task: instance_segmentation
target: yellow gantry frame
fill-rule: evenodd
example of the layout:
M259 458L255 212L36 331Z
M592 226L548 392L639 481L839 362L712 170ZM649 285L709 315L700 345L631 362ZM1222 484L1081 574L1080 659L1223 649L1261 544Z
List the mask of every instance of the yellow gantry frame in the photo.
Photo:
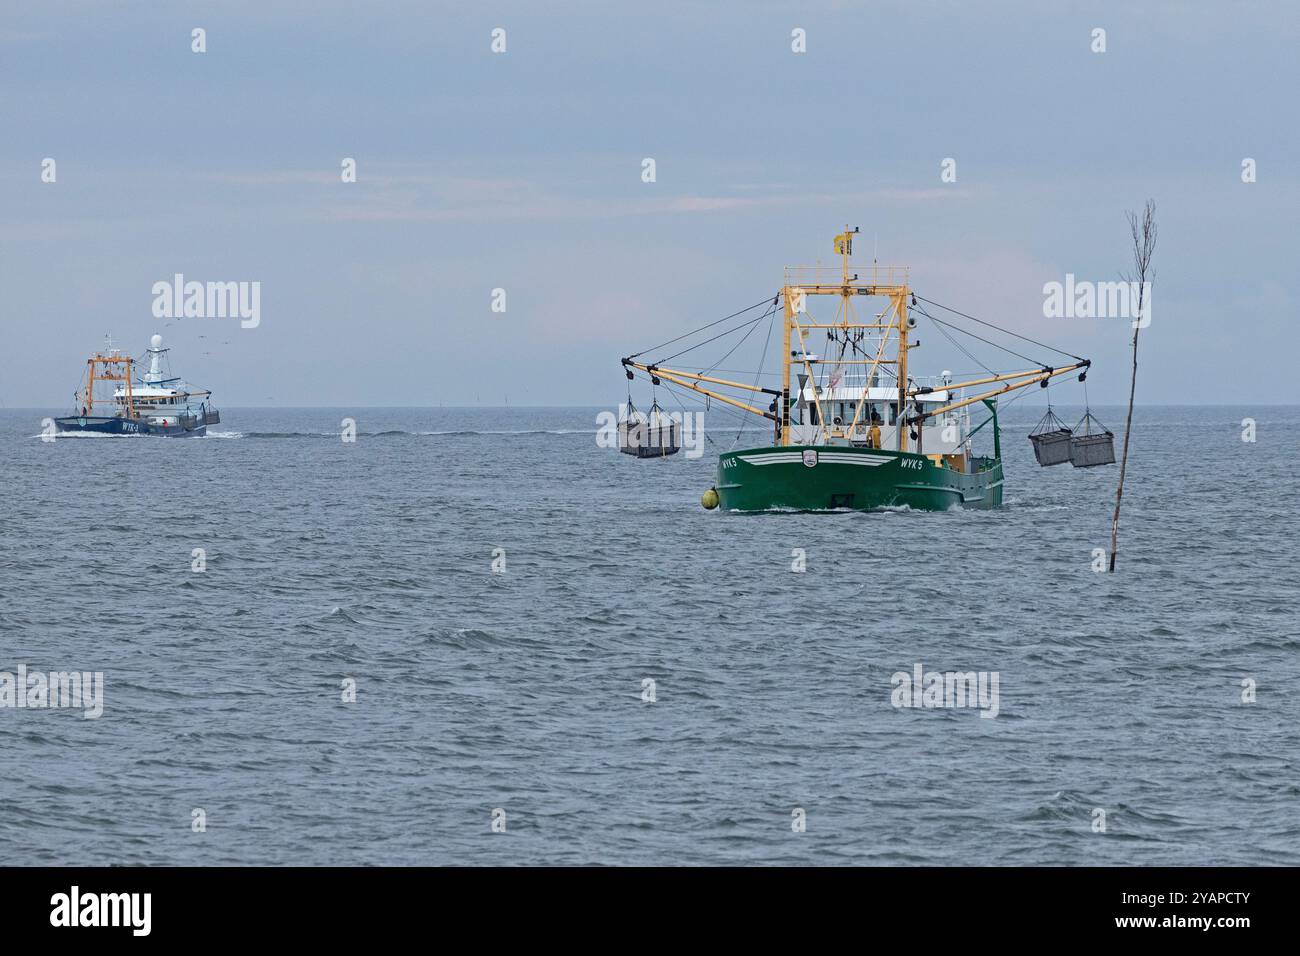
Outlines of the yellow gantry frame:
M97 354L88 359L88 375L84 406L90 414L94 414L94 386L96 379L103 381L125 381L125 406L129 414L134 416L132 377L133 358ZM106 367L104 372L97 374L95 369L99 365ZM115 374L115 370L120 366L124 366L125 370L120 374Z
M875 282L876 266L871 266L872 280L864 280L852 273L849 261L854 231L846 230L836 237L835 250L843 258L840 283L790 283L787 269L787 283L780 292L784 301L781 390L755 387L691 372L623 360L624 366L642 371L778 423L777 445L791 445L790 413L791 369L796 355L791 346L798 337L798 359L811 383L822 440L853 434L867 401L868 387L879 365L896 365L898 390L896 423L899 451L909 451L910 437L906 426L1062 375L1090 367L1088 359L1070 365L1005 373L944 385L942 389L908 388L908 349L916 346L908 340L908 307L913 294L907 282ZM863 391L847 431L828 430L812 368L813 364L870 364ZM828 361L810 358L803 332L816 329L874 329L883 331L875 357L869 361ZM938 390L947 391L998 383L1002 386L909 418L904 418L908 400ZM841 297L841 321L833 323L800 322L799 316L805 314L804 301L807 296L834 295ZM887 321L871 323L850 321L853 296L882 296L891 300L888 309L880 316ZM701 382L777 396L776 415L697 384ZM896 358L885 358L884 351L892 331L898 334ZM891 280L896 270L888 269Z

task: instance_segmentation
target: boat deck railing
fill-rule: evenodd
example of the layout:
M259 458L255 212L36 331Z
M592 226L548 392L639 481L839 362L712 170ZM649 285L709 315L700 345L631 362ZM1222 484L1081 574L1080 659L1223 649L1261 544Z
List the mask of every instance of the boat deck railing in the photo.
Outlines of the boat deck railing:
M942 376L909 376L910 383L918 387L928 387L938 390L945 390L951 380L946 382ZM855 370L851 369L844 372L840 387L863 388L866 384L867 374L866 370ZM871 387L890 389L897 389L897 383L895 378L877 371ZM828 387L826 381L821 381L818 386L823 390ZM835 363L825 363L833 366Z
M850 263L849 268L850 284L854 286L883 285L896 286L909 284L909 268L904 266ZM788 265L785 270L785 286L839 285L843 285L843 271L841 265Z

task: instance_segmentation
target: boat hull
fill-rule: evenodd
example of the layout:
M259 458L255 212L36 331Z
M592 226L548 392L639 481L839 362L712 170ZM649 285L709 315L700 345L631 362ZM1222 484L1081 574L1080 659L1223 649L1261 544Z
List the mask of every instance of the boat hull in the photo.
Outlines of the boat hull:
M143 420L104 416L71 416L54 420L57 431L63 433L92 433L114 435L154 435L170 437L203 437L206 433L206 422L188 429L179 424L160 425Z
M732 511L875 509L906 506L917 510L940 511L956 508L995 508L1002 505L1003 482L1001 461L997 459L977 459L981 470L965 474L921 454L846 446L776 446L730 452L720 456L716 488L721 508Z

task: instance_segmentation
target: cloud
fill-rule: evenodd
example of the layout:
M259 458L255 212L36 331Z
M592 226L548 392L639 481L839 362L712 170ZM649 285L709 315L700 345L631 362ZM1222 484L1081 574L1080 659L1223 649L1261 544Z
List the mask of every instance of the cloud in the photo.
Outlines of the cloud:
M708 194L622 198L546 194L538 184L511 180L497 182L456 180L430 183L428 192L361 194L355 201L335 204L313 210L313 215L334 221L401 222L428 222L482 220L582 220L805 207L851 208L869 204L900 204L954 201L969 197L969 191L953 188L798 193L788 192L741 196ZM395 177L388 182L393 188L408 182ZM657 190L657 184L645 184L645 190Z

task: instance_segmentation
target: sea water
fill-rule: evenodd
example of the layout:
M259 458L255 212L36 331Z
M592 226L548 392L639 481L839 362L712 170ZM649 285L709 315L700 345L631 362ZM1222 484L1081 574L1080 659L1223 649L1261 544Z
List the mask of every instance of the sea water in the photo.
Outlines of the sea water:
M700 509L720 451L769 439L708 414L706 455L641 461L596 445L597 409L223 409L223 422L205 439L39 437L48 410L0 410L0 671L102 673L102 714L55 706L0 707L0 836L16 864L728 864L1300 864L1300 640L1297 487L1300 408L1138 408L1114 575L1093 571L1108 542L1118 468L1037 468L1026 435L1043 410L1021 403L1004 413L1005 507L997 511L729 514ZM996 715L978 707L897 705L896 674L997 674ZM1093 410L1122 433L1123 409ZM356 441L343 442L343 418L356 420Z

